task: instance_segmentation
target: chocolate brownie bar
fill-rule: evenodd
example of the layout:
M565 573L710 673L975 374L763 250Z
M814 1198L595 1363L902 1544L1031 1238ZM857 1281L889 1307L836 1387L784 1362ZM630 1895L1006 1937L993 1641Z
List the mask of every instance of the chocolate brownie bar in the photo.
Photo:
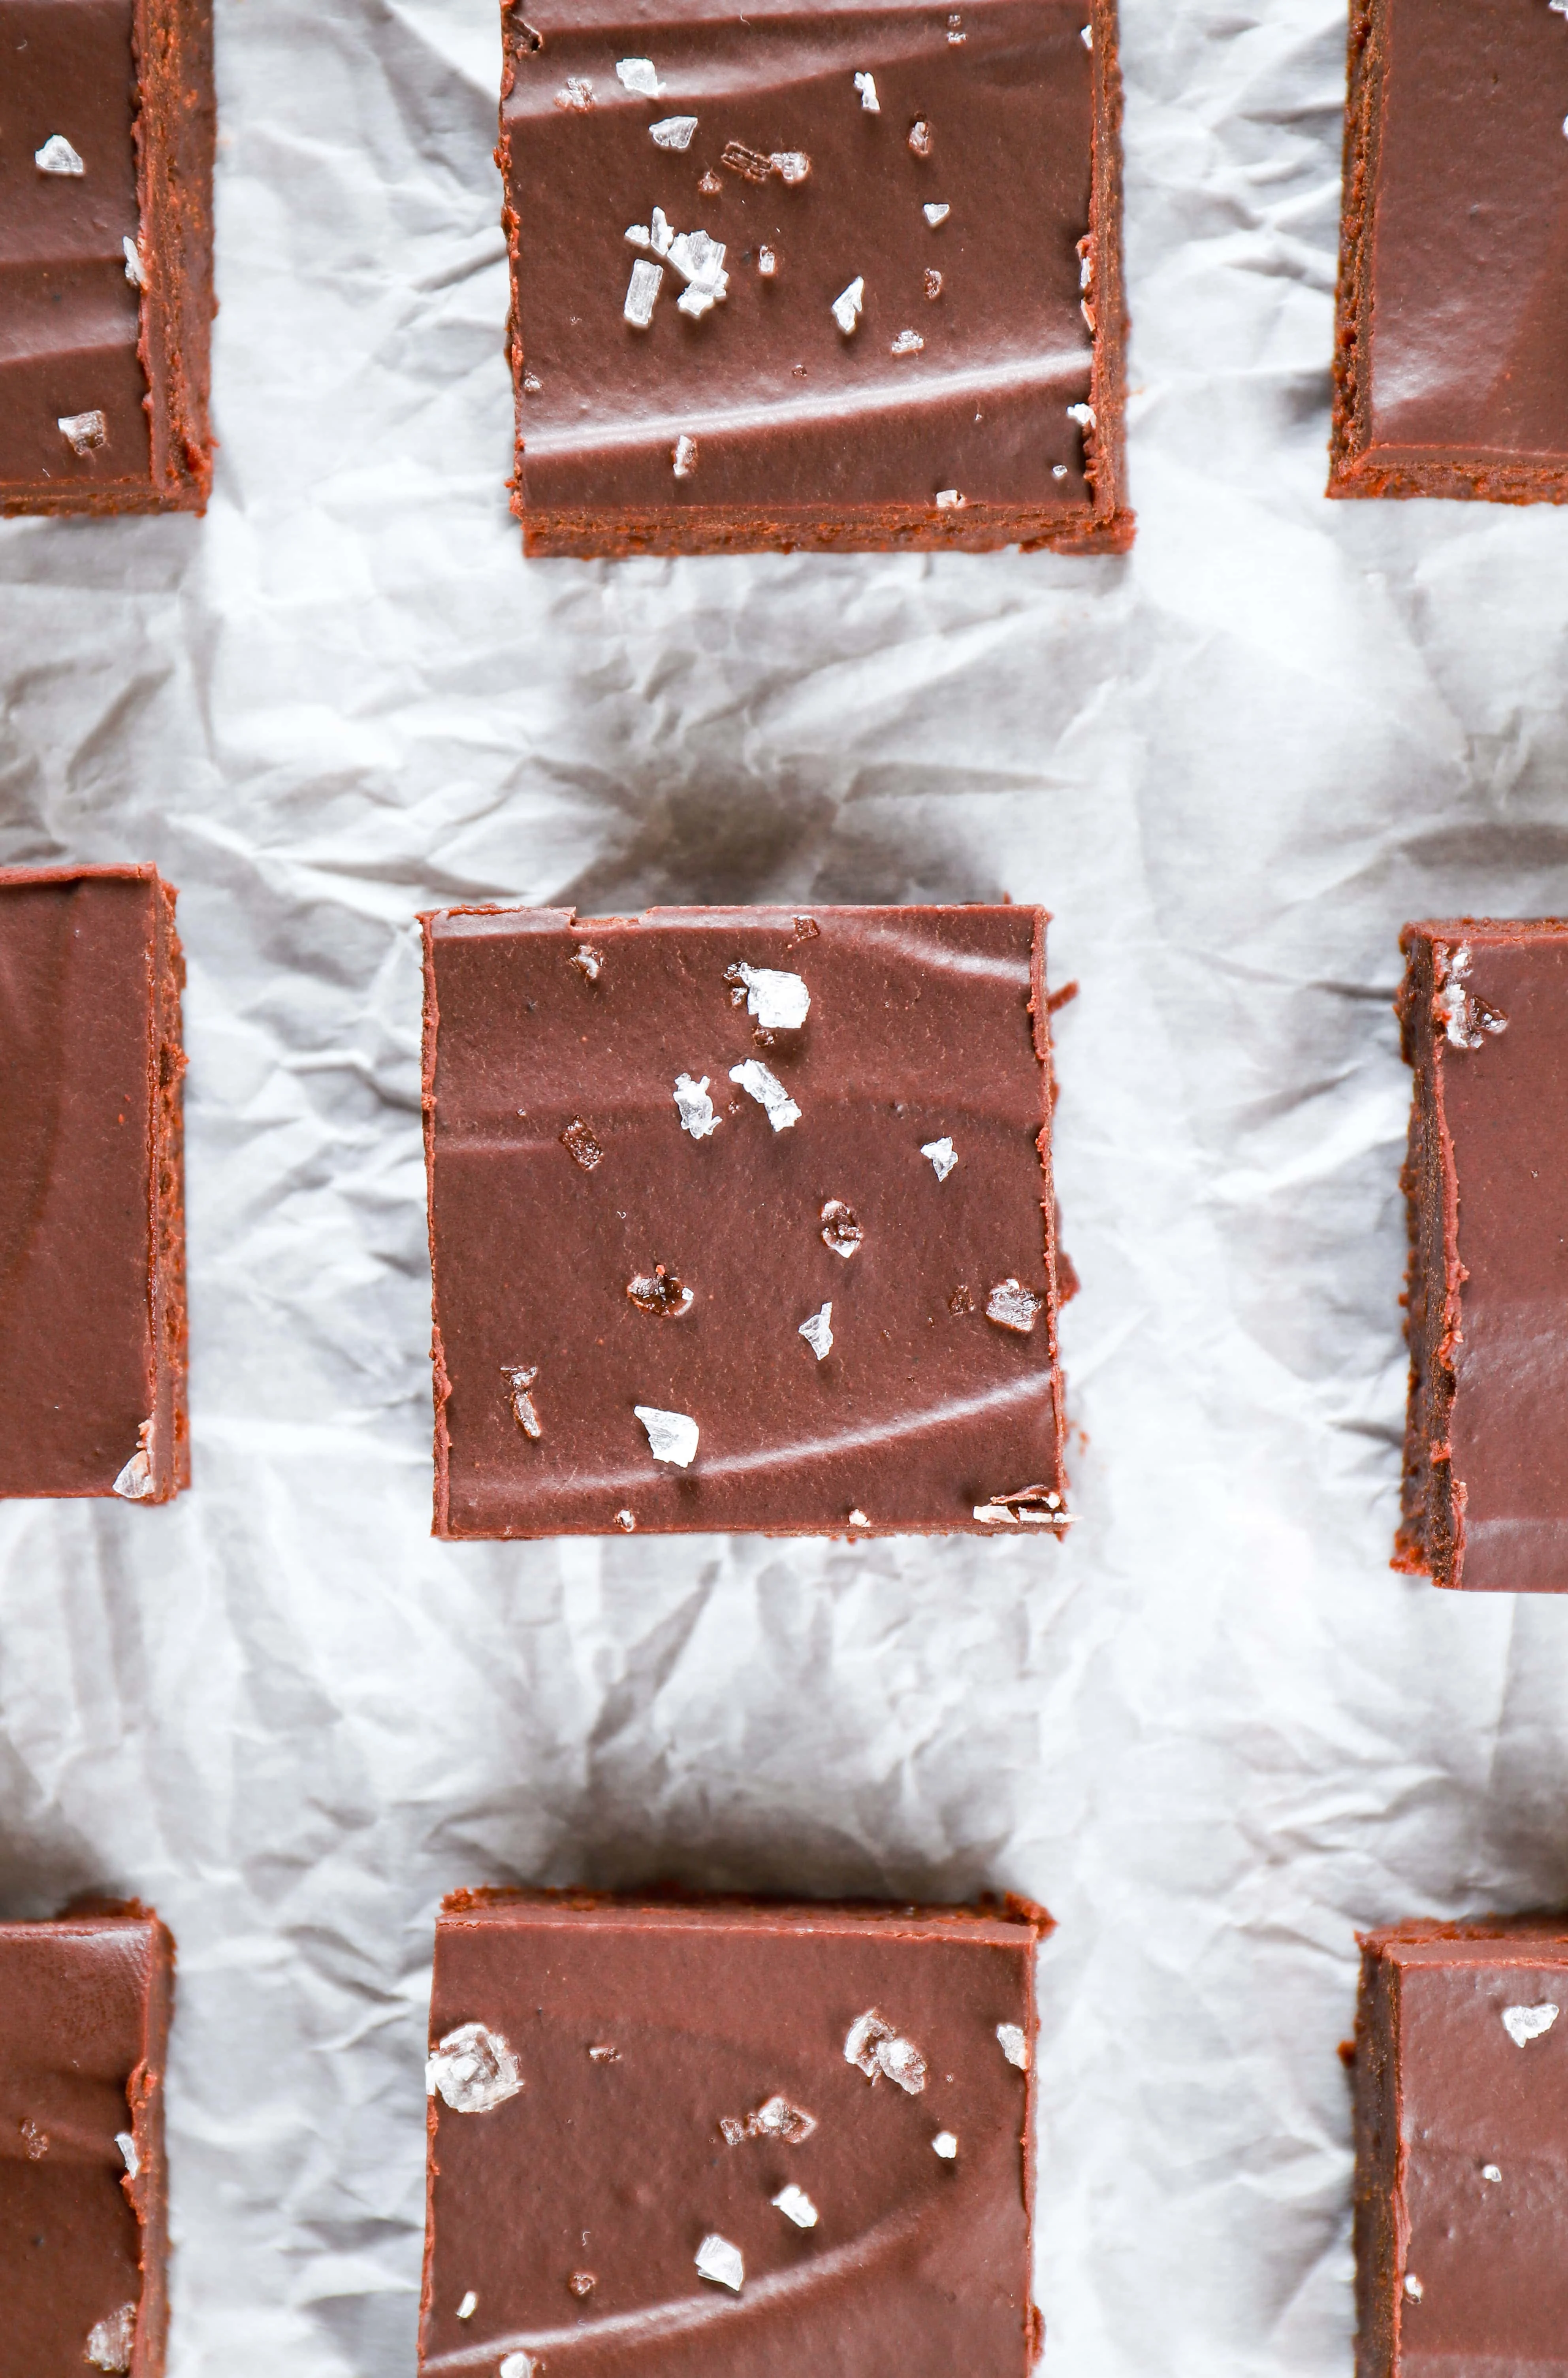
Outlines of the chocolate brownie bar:
M1125 493L1119 70L1115 0L969 0L960 8L894 0L849 11L787 0L724 11L704 0L582 0L565 11L521 0L505 8L500 148L513 290L510 348L517 395L516 506L530 553L590 555L769 548L1047 545L1065 550L1121 550L1132 536Z
M674 1530L1062 1531L1064 1478L1042 910L976 907L672 910L581 920L569 910L457 909L426 918L425 1105L436 1375L436 1532L453 1537Z
M214 132L210 0L0 0L0 510L9 513L125 512L204 509L212 475L208 406L211 286L211 188Z
M866 2378L1025 2378L1040 2339L1030 2295L1035 1948L1050 1919L1023 1903L935 1909L461 1892L445 1904L437 1929L430 2027L428 2210L420 2345L421 2378L626 2378L643 2371L743 2378L801 2369Z

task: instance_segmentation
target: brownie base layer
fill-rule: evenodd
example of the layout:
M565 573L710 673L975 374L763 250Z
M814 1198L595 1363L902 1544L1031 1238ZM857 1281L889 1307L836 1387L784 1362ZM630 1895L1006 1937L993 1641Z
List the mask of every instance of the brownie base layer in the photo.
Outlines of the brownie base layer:
M946 516L914 508L829 517L817 513L796 522L763 514L729 516L673 510L668 516L543 514L514 505L524 524L524 549L531 558L617 558L638 554L665 556L760 551L996 550L1009 546L1075 553L1122 553L1131 547L1135 525L1132 512L1121 510L1106 516L1085 507L1064 518L1058 512L1011 513L976 504L950 528Z
M1455 1388L1454 1355L1460 1326L1459 1301L1462 1278L1457 1253L1457 1187L1453 1145L1444 1122L1442 1077L1434 1044L1434 1005L1437 990L1432 940L1418 928L1406 928L1399 941L1407 967L1396 1004L1404 1058L1415 1075L1406 1155L1402 1173L1409 1237L1405 1330L1409 1357L1401 1513L1392 1567L1404 1573L1430 1575L1441 1586L1457 1585L1465 1492L1453 1482L1449 1425Z
M210 327L213 314L212 186L216 130L211 0L136 0L130 9L134 84L134 141L140 253L148 284L140 294L137 354L147 386L148 450L133 459L114 442L78 457L63 439L47 473L0 479L0 514L86 515L204 510L210 492L213 442L209 428ZM28 367L40 388L18 388L18 401L35 410L40 401L58 411L52 356L44 354ZM39 42L48 42L50 11L32 6ZM69 353L72 330L67 314L59 342Z

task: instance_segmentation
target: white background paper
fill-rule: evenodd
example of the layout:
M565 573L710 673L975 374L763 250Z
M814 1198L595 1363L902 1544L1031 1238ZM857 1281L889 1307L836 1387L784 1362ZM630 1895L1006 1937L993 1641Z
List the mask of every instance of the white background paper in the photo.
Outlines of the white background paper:
M12 1504L0 1512L0 1904L37 1914L91 1886L156 1902L180 1941L173 2071L174 2378L370 2378L412 2372L423 2213L423 2009L437 1901L461 1882L648 1880L952 1898L1003 1885L1046 1900L1060 1925L1043 1962L1041 2297L1054 2378L1349 2372L1348 2096L1335 2046L1351 2024L1356 1926L1568 1895L1568 1603L1445 1596L1389 1573L1404 1385L1396 931L1409 915L1568 910L1562 688L1568 517L1547 510L1323 501L1345 30L1333 0L1130 0L1125 23L1135 551L1125 562L1010 556L524 565L502 489L509 460L491 0L221 0L215 498L205 522L15 522L0 532L0 849L7 861L153 859L177 885L186 943L195 1492L172 1509ZM1083 986L1059 1020L1059 1191L1083 1291L1064 1320L1081 1521L1070 1543L710 1541L434 1545L414 910L491 895L622 911L653 901L997 898L1050 906L1052 979Z

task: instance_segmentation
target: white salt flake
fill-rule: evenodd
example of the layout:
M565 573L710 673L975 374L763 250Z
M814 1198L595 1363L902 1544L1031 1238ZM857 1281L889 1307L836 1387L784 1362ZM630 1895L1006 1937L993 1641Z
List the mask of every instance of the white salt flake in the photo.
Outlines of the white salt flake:
M1083 429L1093 430L1096 428L1096 418L1093 406L1085 402L1079 402L1066 407L1066 415Z
M672 450L672 467L674 475L679 480L694 475L699 461L699 445L695 438L684 433L677 439L676 446Z
M617 62L616 68L616 77L625 90L634 95L657 98L664 96L653 62L645 58L626 58Z
M115 2143L121 2153L127 2176L133 2180L139 2176L140 2158L133 2134L129 2132L117 2132L115 2136Z
M958 490L950 488L937 491L935 498L936 508L942 510L958 509L966 507L967 499Z
M819 1362L826 1358L833 1344L833 1334L831 1327L832 1301L823 1303L820 1310L798 1326L798 1332L808 1342Z
M694 1138L700 1140L709 1135L718 1128L723 1118L716 1115L709 1095L709 1077L704 1075L699 1083L683 1072L676 1078L673 1094L683 1129Z
M760 246L758 253L758 271L763 277L773 277L776 271L776 255L772 246L765 244Z
M127 1500L148 1499L156 1492L153 1470L153 1421L151 1417L139 1425L139 1447L120 1471L113 1483L113 1492Z
M930 153L931 138L929 124L923 120L918 120L912 126L908 138L908 146L915 155L923 159Z
M852 1508L847 1516L847 1521L850 1526L868 1527L870 1523L868 1516L856 1507Z
M665 150L683 152L688 149L700 120L695 115L680 115L664 119L650 126L650 135L655 144Z
M472 2318L477 2308L478 2298L475 2292L471 2289L464 2294L456 2310L456 2316L458 2320L465 2322Z
M1504 2027L1515 2046L1522 2048L1549 2032L1557 2020L1560 2011L1556 2003L1541 2002L1533 2006L1514 2005L1502 2009L1502 2019Z
M1500 2168L1493 2164L1486 2164L1481 2168L1481 2176L1484 2181L1494 2183L1501 2183L1502 2176ZM1564 7L1568 10L1568 0L1564 0Z
M764 1108L772 1129L777 1132L792 1127L800 1118L801 1110L770 1069L756 1059L748 1059L729 1069L729 1078Z
M718 2233L711 2233L702 2240L695 2256L696 2268L701 2277L739 2293L744 2282L744 2262L740 2251L730 2241Z
M940 271L933 268L926 268L923 273L924 289L928 300L933 302L940 296L943 284L943 277Z
M125 259L126 279L138 289L146 290L150 284L150 276L137 241L127 234L122 238L122 249Z
M700 229L676 234L668 242L668 261L688 283L678 302L680 310L698 319L727 296L727 275L724 269L725 245L713 240L704 230Z
M536 395L542 391L543 382L532 373L525 373L521 383L523 393L527 395Z
M955 2135L945 2129L934 2135L932 2142L933 2151L943 2160L951 2161L956 2158L958 2144Z
M579 945L568 963L590 982L597 981L603 970L604 961L603 953L587 943Z
M854 76L855 86L859 95L863 112L880 114L880 104L873 73L857 71Z
M856 1252L864 1241L864 1231L853 1208L843 1199L830 1198L821 1208L821 1239L830 1250L848 1261Z
M1094 47L1093 30L1091 25L1086 24L1081 30L1080 37L1087 50L1092 53Z
M131 2371L135 2348L137 2306L128 2302L90 2328L86 2344L85 2358L91 2366L102 2372L122 2373Z
M1008 2062L1021 2071L1027 2071L1029 2062L1028 2045L1024 2032L1016 2024L1001 2023L996 2028L996 2037Z
M947 40L951 45L962 45L967 38L963 29L962 15L956 11L948 15Z
M777 2137L791 2144L799 2144L811 2135L817 2126L816 2119L781 2096L775 2093L748 2118L748 2134Z
M770 163L786 185L796 185L805 180L810 174L811 162L808 153L795 151L791 152L771 152Z
M645 330L651 326L655 304L664 278L663 266L640 258L633 265L623 308L623 318L633 329Z
M589 2045L588 2052L590 2060L597 2063L604 2063L619 2061L619 2050L611 2044L601 2043Z
M890 351L895 357L922 352L925 342L923 337L912 329L905 329L899 333L892 342Z
M928 225L933 229L940 226L951 213L951 205L945 202L940 203L928 203L923 205L922 211Z
M1019 1334L1027 1334L1032 1331L1045 1301L1022 1285L1017 1279L1011 1276L990 1289L986 1307L987 1317L995 1324Z
M895 2036L893 2029L875 2008L857 2016L846 2035L844 2049L844 2058L874 2082L878 2072L876 2050L879 2043ZM860 1515L852 1513L852 1519Z
M453 2111L463 2114L490 2112L521 2091L524 2085L517 2058L504 2036L478 2022L470 2022L449 2032L427 2058L425 2071L427 2096L438 2094Z
M533 2378L541 2367L533 2357L522 2351L515 2351L506 2355L498 2364L497 2378Z
M633 1411L646 1431L652 1456L655 1460L684 1468L689 1466L697 1451L700 1433L698 1423L688 1415L652 1407L636 1406Z
M800 976L792 972L754 968L739 960L726 967L724 979L736 987L732 996L736 1005L743 1000L748 1011L765 1030L797 1029L805 1024L810 1006L809 991Z
M1424 2295L1424 2287L1420 2279L1412 2273L1407 2273L1403 2281L1405 2294L1410 2300L1418 2302Z
M877 2060L881 2071L908 2095L921 2094L926 2084L928 2068L924 2058L915 2044L902 2036L878 2044Z
M96 409L73 415L57 417L57 426L76 454L83 456L104 446L108 438L108 426L105 413Z
M789 2183L771 2200L774 2207L782 2212L797 2228L808 2229L816 2227L819 2217L818 2209L810 2198L796 2183Z
M944 1136L922 1145L920 1152L931 1163L939 1183L945 1181L957 1165L958 1159L952 1137Z
M1052 465L1052 478L1058 481L1064 480L1070 475L1066 465L1059 462Z
M857 276L832 303L831 310L841 332L846 336L853 334L857 326L863 307L865 284L863 276Z
M680 1319L689 1311L694 1301L694 1294L690 1288L669 1275L663 1265L657 1265L652 1274L634 1276L627 1284L627 1297L641 1310L657 1317Z
M78 177L85 174L84 161L68 139L63 135L55 133L50 136L34 154L35 166L39 172L50 175Z
M973 1506L973 1517L978 1522L985 1524L1018 1525L1018 1515L1008 1507L993 1504Z
M635 1531L636 1520L634 1513L628 1508L623 1508L615 1514L614 1522L617 1529L628 1533Z
M588 78L569 78L555 99L555 105L565 112L584 113L590 112L593 105L592 84Z
M846 2036L844 2051L845 2060L857 2067L873 2084L881 2072L910 2095L921 2094L925 2086L928 2068L924 2058L914 2043L897 2035L877 2010L869 2010L856 2019Z

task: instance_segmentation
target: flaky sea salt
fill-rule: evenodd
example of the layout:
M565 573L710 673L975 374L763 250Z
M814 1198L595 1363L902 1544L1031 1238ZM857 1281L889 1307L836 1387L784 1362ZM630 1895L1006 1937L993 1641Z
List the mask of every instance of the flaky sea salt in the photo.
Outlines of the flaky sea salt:
M908 146L914 154L922 159L929 155L931 148L931 137L929 124L923 119L915 121L908 136Z
M771 164L786 185L796 185L805 180L811 171L811 160L807 152L771 152Z
M699 124L699 118L693 115L681 115L665 118L650 126L650 135L656 145L672 151L683 152L688 150Z
M872 2008L856 2019L845 2037L844 2056L872 2082L883 2073L909 2095L923 2093L928 2070L925 2059L914 2043L901 2036L878 2011Z
M943 277L940 271L934 268L926 268L922 275L926 297L929 301L936 301L940 295L943 284Z
M1405 2295L1411 2300L1418 2302L1421 2300L1424 2295L1423 2282L1413 2273L1406 2273L1403 2283Z
M542 1438L543 1431L537 1410L529 1392L538 1374L538 1365L529 1367L503 1366L503 1375L508 1382L508 1395L516 1422L527 1436L536 1441Z
M86 2343L85 2359L93 2368L105 2372L124 2373L131 2371L135 2348L137 2309L135 2303L126 2303L90 2328Z
M126 234L122 240L122 250L125 260L125 271L126 280L138 290L146 290L150 284L150 277L138 242Z
M821 1238L830 1250L846 1260L853 1256L863 1243L864 1231L853 1208L842 1199L829 1198L820 1210Z
M996 2037L1008 2062L1018 2069L1027 2071L1029 2062L1028 2045L1024 2032L1018 2024L1003 2023L996 2026Z
M623 317L629 325L640 330L651 327L655 304L664 278L664 268L642 258L634 262L623 307Z
M664 96L653 62L646 58L635 57L619 60L616 67L616 77L626 90L634 95L652 98Z
M1094 42L1092 25L1086 24L1081 28L1080 37L1086 50L1093 52Z
M1533 2006L1513 2005L1502 2011L1502 2022L1510 2037L1520 2048L1549 2032L1559 2016L1559 2006L1550 2002L1541 2002Z
M444 2036L425 2060L426 2096L439 2095L451 2110L462 2114L489 2113L521 2092L524 2085L516 2056L503 2036L474 2021L459 2026Z
M77 177L85 174L84 161L69 140L62 134L50 135L34 153L35 166L39 172L49 175Z
M81 457L106 445L108 438L108 426L105 414L101 410L96 409L73 415L57 417L56 426L77 455Z
M781 2095L775 2094L756 2109L747 2120L748 2135L776 2137L790 2144L801 2144L817 2128L816 2118L794 2105Z
M603 1160L604 1151L592 1128L581 1118L573 1120L560 1135L560 1144L581 1169L592 1171Z
M116 2132L115 2143L120 2151L127 2176L134 2180L139 2175L140 2158L134 2136L129 2132Z
M709 1135L718 1128L723 1118L716 1115L709 1095L709 1076L703 1076L699 1083L683 1072L676 1078L673 1094L683 1130L698 1141Z
M751 149L740 141L732 139L726 143L719 162L725 169L756 185L760 185L770 178L773 170L771 157L767 154Z
M1065 464L1059 462L1052 465L1051 474L1054 480L1061 481L1066 479L1069 475L1069 471Z
M852 1508L847 1515L847 1525L865 1528L870 1525L868 1516L857 1507Z
M689 1415L638 1405L633 1411L646 1431L652 1456L655 1460L684 1468L689 1466L697 1452L700 1434L698 1423Z
M949 44L956 46L964 44L966 36L963 29L963 21L961 12L952 12L948 18L946 37Z
M951 205L945 202L923 204L922 211L928 225L934 229L940 226L951 214Z
M113 1483L113 1491L126 1500L138 1500L150 1498L156 1489L153 1470L153 1442L154 1420L150 1416L138 1429L138 1447L120 1471Z
M702 2240L695 2257L696 2268L701 2277L738 2293L744 2283L744 2264L741 2252L733 2243L718 2233L711 2233Z
M684 433L678 437L672 453L673 473L677 481L694 475L699 462L699 446L696 438Z
M826 1358L833 1344L833 1334L831 1327L832 1302L825 1302L820 1309L798 1327L798 1334L807 1340L819 1362Z
M807 985L798 974L781 970L753 968L743 961L737 961L725 967L724 979L735 987L732 995L735 1004L744 1003L764 1030L796 1029L806 1024L811 998Z
M662 1318L681 1318L690 1310L694 1298L691 1289L668 1274L661 1264L652 1275L638 1275L628 1282L626 1292L628 1299L642 1311Z
M763 277L772 277L776 271L776 254L771 246L764 244L760 246L758 253L758 271Z
M1020 1334L1032 1332L1044 1303L1043 1300L1011 1276L990 1289L986 1306L986 1317L996 1325Z
M589 2059L596 2063L607 2063L619 2061L619 2050L610 2043L590 2044L588 2049Z
M967 500L958 490L950 488L937 491L934 500L937 510L948 510L964 508Z
M1481 2176L1484 2181L1500 2185L1502 2177L1501 2168L1490 2163L1481 2167ZM1568 0L1565 0L1565 6L1568 6Z
M603 954L591 944L583 943L578 946L568 963L590 982L597 981L602 972L604 965Z
M1086 402L1079 402L1066 407L1066 416L1079 426L1081 429L1093 430L1096 429L1096 417L1093 406Z
M865 284L863 276L857 276L832 303L831 310L839 330L845 336L853 334L857 327L863 307Z
M587 113L593 107L593 96L592 81L581 78L569 78L555 98L556 107L566 112Z
M770 1069L756 1059L748 1059L729 1069L729 1078L763 1107L772 1129L776 1132L790 1128L800 1119L801 1110Z
M817 2207L809 2197L796 2183L789 2183L771 2200L774 2207L784 2213L794 2225L804 2230L816 2227L819 2217Z
M956 2158L958 2144L955 2134L944 2129L934 2135L932 2142L933 2152L943 2160L951 2161Z
M958 1159L952 1137L944 1136L921 1145L920 1153L931 1162L938 1183L945 1181L956 1167Z
M871 72L856 71L854 75L854 81L864 113L880 114L880 105L874 76Z
M540 2367L530 2355L520 2350L507 2354L499 2362L497 2378L534 2378Z
M470 2289L464 2294L456 2310L456 2316L458 2320L465 2322L472 2318L477 2308L478 2300L475 2291Z
M628 1533L635 1531L636 1524L635 1514L628 1508L622 1508L614 1515L614 1524L621 1531Z
M890 352L895 356L916 354L923 350L925 342L923 337L912 329L906 329L899 332L891 344Z

